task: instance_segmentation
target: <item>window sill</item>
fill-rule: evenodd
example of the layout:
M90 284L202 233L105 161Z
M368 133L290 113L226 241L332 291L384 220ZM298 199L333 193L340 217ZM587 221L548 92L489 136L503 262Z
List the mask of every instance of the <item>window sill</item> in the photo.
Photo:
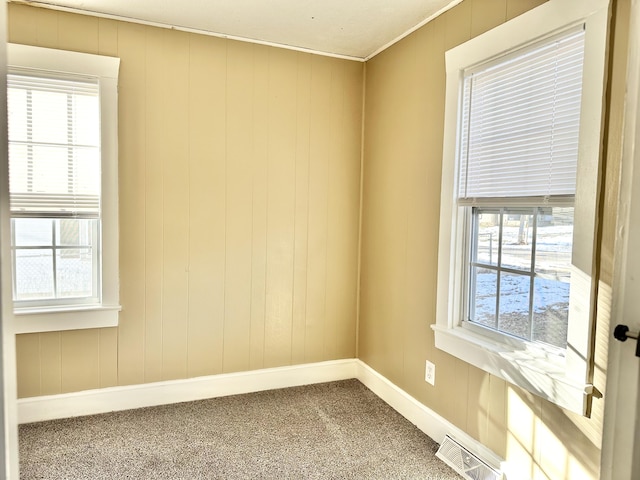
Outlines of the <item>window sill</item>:
M116 305L79 305L75 306L32 308L16 308L13 313L13 333L30 333L84 329L114 327L118 325L118 317L122 306Z
M435 335L435 344L437 348L450 354L493 375L550 401L566 409L582 415L586 414L587 398L594 393L593 387L566 376L563 358L557 358L532 349L521 349L492 340L463 328L449 328L437 325L432 325Z

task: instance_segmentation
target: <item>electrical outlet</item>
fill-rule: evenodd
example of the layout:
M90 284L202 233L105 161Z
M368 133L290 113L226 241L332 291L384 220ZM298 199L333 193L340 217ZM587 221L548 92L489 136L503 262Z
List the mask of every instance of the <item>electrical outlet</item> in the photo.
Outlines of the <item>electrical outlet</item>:
M427 360L426 362L425 375L425 381L431 385L435 385L435 364Z

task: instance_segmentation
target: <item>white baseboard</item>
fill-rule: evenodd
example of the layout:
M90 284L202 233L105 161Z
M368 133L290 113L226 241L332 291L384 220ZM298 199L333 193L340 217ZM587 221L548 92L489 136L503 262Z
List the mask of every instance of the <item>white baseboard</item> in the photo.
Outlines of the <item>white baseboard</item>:
M341 360L224 374L180 380L89 390L64 394L18 399L18 424L95 414L190 401L282 388L354 378L358 375L356 359Z
M358 367L358 378L364 385L427 435L438 443L442 442L447 433L473 453L494 468L503 472L507 466L503 459L478 441L420 402L384 377L360 360L356 360Z
M340 360L201 377L188 379L90 390L65 394L18 399L18 424L95 414L183 402L254 392L356 378L374 393L439 444L447 433L475 454L497 469L506 466L496 454L404 391L357 358Z

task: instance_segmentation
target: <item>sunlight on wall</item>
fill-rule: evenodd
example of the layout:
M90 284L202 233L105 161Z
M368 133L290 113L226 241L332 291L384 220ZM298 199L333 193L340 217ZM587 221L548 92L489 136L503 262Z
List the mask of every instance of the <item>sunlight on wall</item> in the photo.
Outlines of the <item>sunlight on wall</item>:
M509 387L507 395L507 434L506 457L509 461L504 471L509 479L530 478L536 480L575 479L589 479L594 477L584 459L578 458L570 452L584 442L576 437L576 446L565 440L565 418L561 423L543 413L541 400L514 387ZM565 417L568 425L570 422L569 416Z
M535 445L533 451L538 460L535 465L533 478L549 479L560 478L574 478L566 475L567 471L568 456L566 449L556 435L539 419L537 418L534 431Z
M507 395L507 443L506 450L510 465L513 470L512 472L507 472L507 476L524 475L532 473L534 463L530 452L534 452L535 432L535 428L536 422L534 413L531 409L516 392L513 387L509 387Z

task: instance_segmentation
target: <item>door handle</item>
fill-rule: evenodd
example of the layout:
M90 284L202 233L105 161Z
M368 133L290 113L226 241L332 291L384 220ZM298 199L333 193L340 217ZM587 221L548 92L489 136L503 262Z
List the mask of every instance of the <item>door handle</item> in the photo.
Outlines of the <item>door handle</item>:
M638 332L630 332L628 326L620 324L615 327L613 335L615 339L620 340L618 341L624 342L629 338L633 339L637 341L635 355L640 358L640 341L638 341L640 336Z

